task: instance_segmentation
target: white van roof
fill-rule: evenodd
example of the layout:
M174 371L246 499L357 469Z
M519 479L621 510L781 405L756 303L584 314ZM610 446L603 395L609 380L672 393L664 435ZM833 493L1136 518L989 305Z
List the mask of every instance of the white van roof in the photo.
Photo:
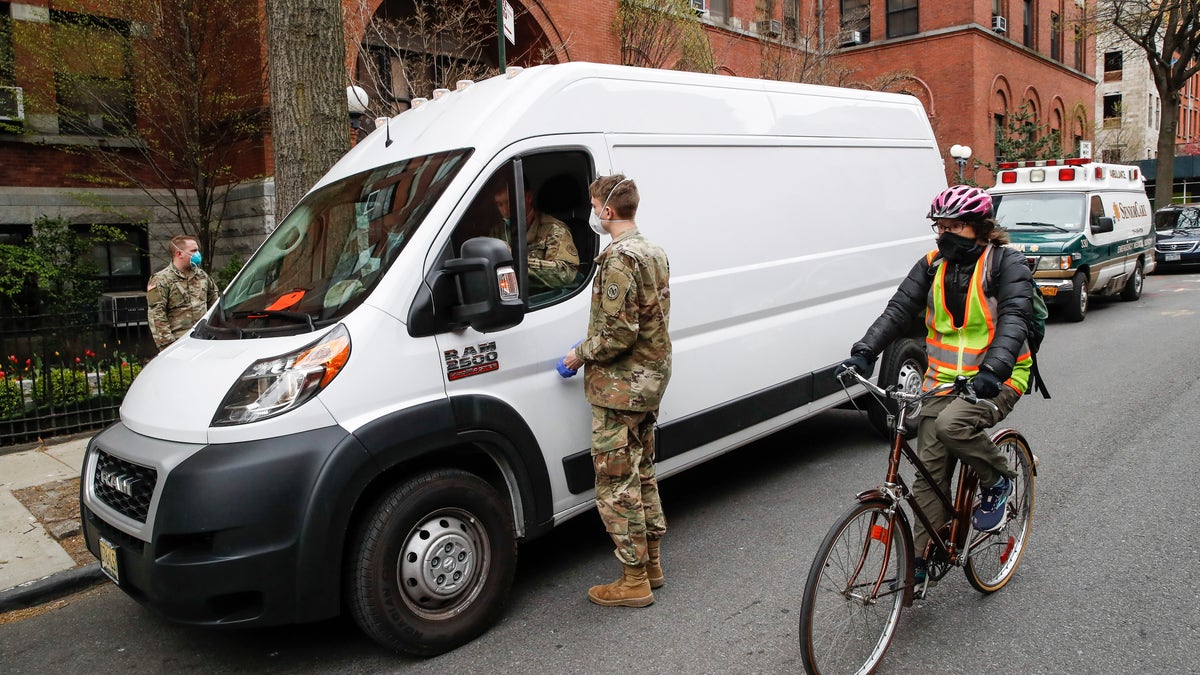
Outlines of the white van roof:
M385 163L455 148L471 147L485 149L488 157L514 141L537 136L573 133L634 133L703 136L762 136L854 139L886 140L936 145L922 104L914 96L744 78L579 62L511 69L505 74L447 92L389 120L352 150L322 179L321 184Z
M1069 158L1057 160L1044 160L998 163L997 184L988 191L993 193L1036 191L1131 190L1145 192L1143 176L1138 166L1093 162L1087 158Z

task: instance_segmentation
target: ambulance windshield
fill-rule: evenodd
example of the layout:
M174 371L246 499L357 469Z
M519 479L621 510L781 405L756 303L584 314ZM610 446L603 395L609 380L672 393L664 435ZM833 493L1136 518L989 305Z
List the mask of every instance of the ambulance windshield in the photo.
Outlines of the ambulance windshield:
M405 160L350 176L310 194L298 204L258 250L228 288L207 325L197 325L197 336L211 339L247 338L304 332L334 323L364 300L389 268L470 154L470 150L457 150Z
M1077 193L1012 193L1014 194L993 195L997 225L1009 231L1022 231L1041 230L1071 232L1082 232L1085 221L1085 195Z

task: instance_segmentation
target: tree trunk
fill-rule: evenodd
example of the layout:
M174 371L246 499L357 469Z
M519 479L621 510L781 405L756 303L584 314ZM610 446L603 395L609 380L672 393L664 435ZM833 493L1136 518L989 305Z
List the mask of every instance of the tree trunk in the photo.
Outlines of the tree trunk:
M266 0L268 54L275 178L275 212L277 221L282 219L308 190L349 148L350 138L346 91L347 81L342 5L341 0Z
M1152 206L1155 210L1172 203L1174 189L1173 185L1174 173L1175 141L1180 109L1180 96L1178 91L1164 93L1160 90L1162 106L1158 139L1155 185L1155 194Z

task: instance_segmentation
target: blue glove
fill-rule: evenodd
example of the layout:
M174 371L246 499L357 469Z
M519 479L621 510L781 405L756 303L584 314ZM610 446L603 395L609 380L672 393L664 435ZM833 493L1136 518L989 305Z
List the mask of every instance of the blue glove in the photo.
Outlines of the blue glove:
M565 356L557 362L556 369L560 376L565 379L573 376L577 374L577 370L568 368L565 364Z
M981 398L992 399L1000 393L1001 380L991 371L981 370L971 381L972 388L977 396Z
M853 355L839 366L835 372L835 376L841 376L843 372L851 369L855 370L864 377L870 377L873 372L875 358L869 358L867 354L859 352Z

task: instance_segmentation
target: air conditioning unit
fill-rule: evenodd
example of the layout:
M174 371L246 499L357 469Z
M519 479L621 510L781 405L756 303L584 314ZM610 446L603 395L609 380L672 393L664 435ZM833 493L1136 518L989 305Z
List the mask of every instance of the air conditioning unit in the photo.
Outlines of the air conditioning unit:
M23 89L19 87L4 86L0 86L0 121L15 122L20 122L24 120L23 96Z
M707 14L706 6L706 0L690 0L691 6L695 11L698 16L703 16Z
M1007 32L1007 21L1006 17L998 15L992 15L992 30L1002 34Z
M840 47L850 46L863 44L865 37L862 31L856 30L844 30L839 33L838 42Z
M102 325L118 327L148 325L146 292L114 292L101 294L99 301L99 320Z
M773 19L756 22L756 31L758 34L770 37L778 37L782 31L782 23L780 20Z

